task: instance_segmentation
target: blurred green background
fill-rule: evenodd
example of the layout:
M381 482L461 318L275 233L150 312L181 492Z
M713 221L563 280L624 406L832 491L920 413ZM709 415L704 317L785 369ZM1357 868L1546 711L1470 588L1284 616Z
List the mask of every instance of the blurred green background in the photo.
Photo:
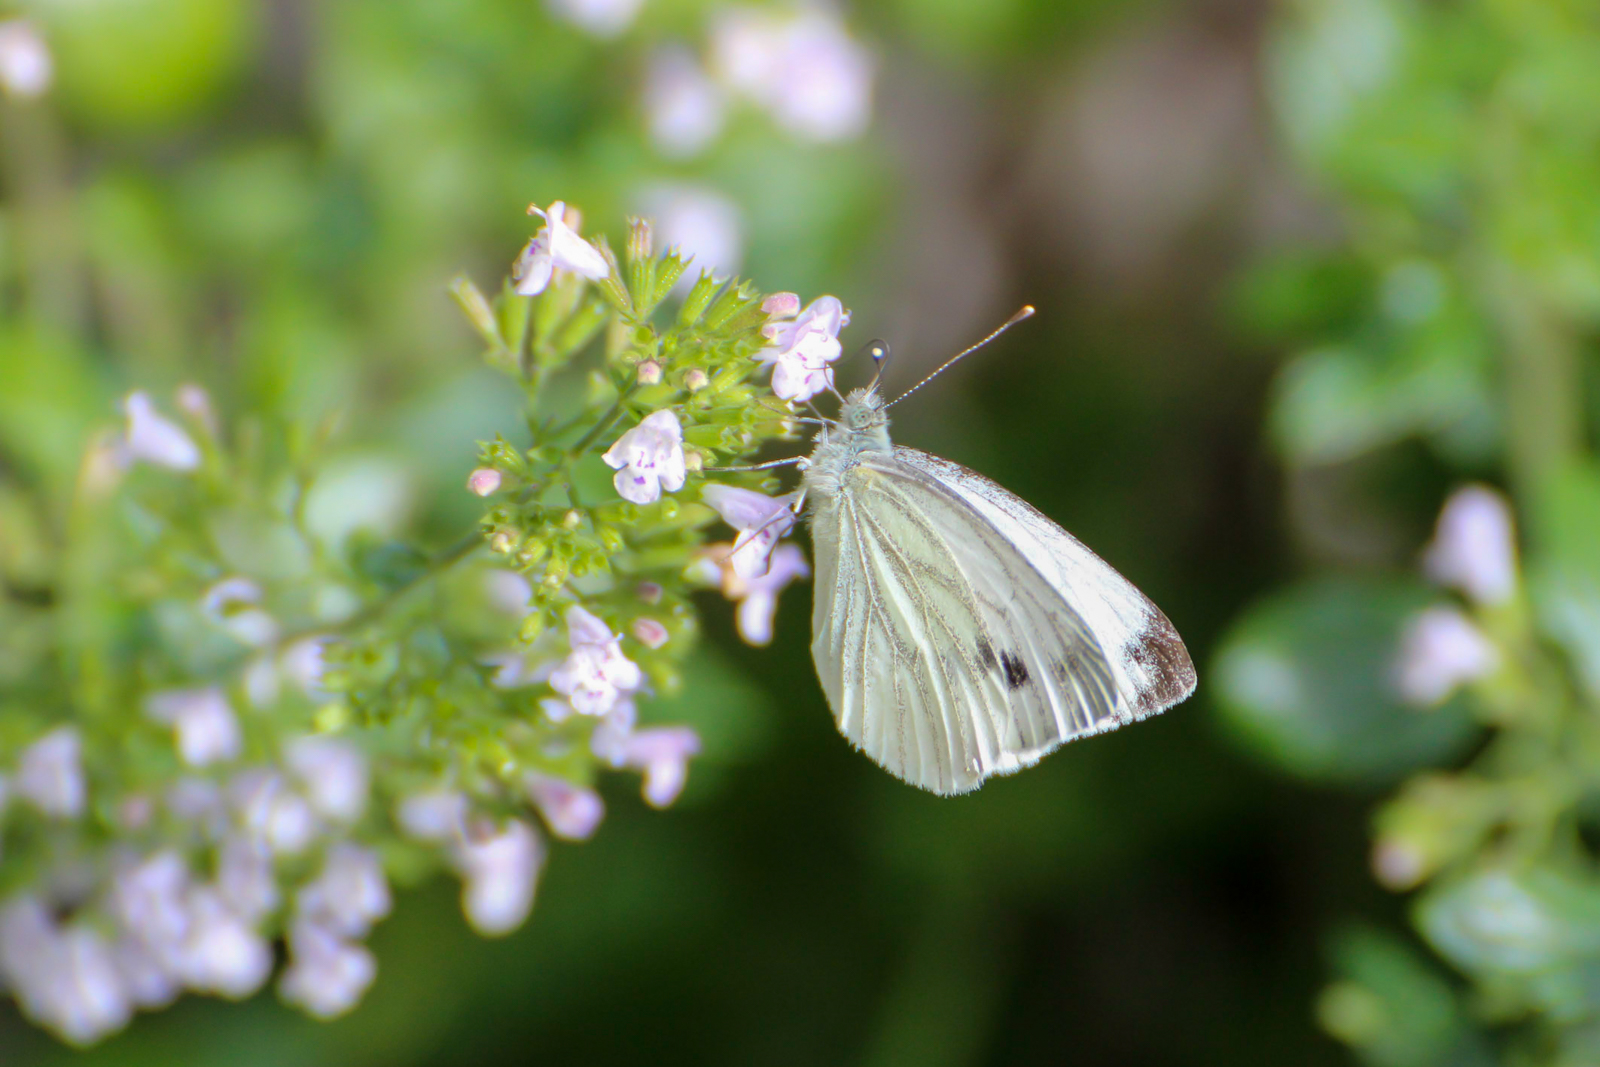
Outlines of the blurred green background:
M625 33L600 40L524 0L36 0L0 12L30 16L55 55L56 83L42 100L3 102L0 238L0 466L33 492L64 495L83 443L127 389L202 381L225 412L310 421L338 413L349 455L403 471L423 534L442 544L476 515L461 485L479 441L516 420L516 391L477 363L477 344L445 292L458 270L495 286L529 231L522 208L562 198L584 209L586 232L620 235L623 219L686 187L714 190L737 207L739 268L765 289L838 294L855 312L846 351L882 336L895 348L889 383L903 387L1029 301L1040 315L896 411L895 438L984 471L1072 530L1164 607L1202 669L1198 696L1156 720L1067 749L970 797L944 801L901 785L852 752L836 733L808 662L808 592L789 592L771 649L741 646L725 603L706 598L709 640L682 696L658 718L724 723L676 809L657 813L611 780L608 820L592 844L555 846L531 922L503 942L471 936L445 881L406 894L373 937L380 979L353 1016L315 1024L263 994L241 1005L189 997L87 1053L71 1053L0 1005L0 1056L6 1063L321 1064L561 1063L1166 1065L1347 1062L1312 1016L1330 932L1354 917L1398 927L1403 903L1370 881L1366 821L1388 772L1360 773L1339 789L1304 785L1249 758L1216 715L1208 673L1213 647L1247 604L1309 563L1400 567L1412 559L1453 476L1435 449L1401 444L1379 462L1282 474L1268 440L1265 400L1289 331L1274 318L1334 322L1364 282L1335 265L1285 298L1272 285L1341 243L1344 221L1278 119L1304 138L1333 105L1315 64L1272 43L1281 12L1260 0L863 0L844 13L876 58L872 124L859 140L806 143L745 108L701 155L675 160L651 145L640 100L653 47L668 40L704 51L711 2L647 0ZM1389 46L1355 15L1340 42L1356 71Z

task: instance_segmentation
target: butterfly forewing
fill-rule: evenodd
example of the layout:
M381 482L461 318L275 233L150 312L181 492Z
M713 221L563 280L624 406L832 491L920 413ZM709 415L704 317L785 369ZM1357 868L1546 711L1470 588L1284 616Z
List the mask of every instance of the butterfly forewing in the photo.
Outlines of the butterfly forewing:
M941 794L968 791L990 776L1025 767L1066 740L1114 727L1146 713L1132 672L1117 667L1130 633L1163 616L1117 574L1023 502L981 477L912 449L866 453L844 476L837 493L812 511L818 573L812 654L841 732L898 777ZM1084 583L1062 578L1074 568L1099 569ZM1093 593L1096 583L1116 583L1109 600ZM1061 560L1037 560L1039 550L1061 552ZM1087 617L1073 600L1089 592ZM1114 642L1103 646L1106 624Z

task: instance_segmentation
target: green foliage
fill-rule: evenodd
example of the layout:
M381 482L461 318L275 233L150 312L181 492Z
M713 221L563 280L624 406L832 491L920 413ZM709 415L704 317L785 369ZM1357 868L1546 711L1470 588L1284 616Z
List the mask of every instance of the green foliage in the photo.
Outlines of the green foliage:
M1518 568L1509 525L1466 546L1455 496L1425 557L1429 575L1466 593L1465 613L1407 581L1335 575L1275 596L1240 619L1215 663L1231 719L1260 755L1292 772L1323 780L1410 776L1376 814L1373 872L1394 891L1421 888L1413 913L1417 933L1471 984L1459 992L1384 934L1353 933L1333 953L1340 977L1318 1004L1322 1025L1375 1066L1486 1062L1490 1045L1464 1028L1485 1028L1508 1063L1587 1063L1600 1010L1594 978L1600 971L1600 876L1588 837L1600 785L1596 667L1600 638L1600 494L1586 442L1595 424L1581 385L1600 311L1595 189L1600 183L1600 128L1593 119L1600 40L1590 5L1305 0L1284 13L1271 47L1272 93L1290 142L1338 208L1349 238L1327 258L1287 257L1255 269L1237 291L1236 305L1262 332L1304 347L1280 372L1270 415L1273 442L1286 465L1307 472L1382 456L1400 440L1422 439L1445 467L1508 481L1526 535L1516 587L1498 592L1487 576ZM1459 671L1440 675L1448 700L1408 691L1403 672L1426 664L1429 634L1446 634ZM1464 768L1451 769L1476 720L1489 738ZM1475 489L1480 533L1498 528L1493 499Z

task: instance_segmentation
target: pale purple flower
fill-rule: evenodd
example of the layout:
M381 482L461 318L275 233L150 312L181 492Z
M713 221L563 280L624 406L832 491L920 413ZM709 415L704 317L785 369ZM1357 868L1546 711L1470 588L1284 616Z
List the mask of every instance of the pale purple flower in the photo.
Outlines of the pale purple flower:
M87 926L75 924L63 930L53 951L45 959L38 979L44 983L45 990L40 1020L70 1043L80 1045L89 1044L125 1026L131 1018L133 1007L119 973L110 947L98 932Z
M1481 678L1495 670L1499 663L1499 653L1482 633L1461 611L1448 607L1433 607L1420 612L1407 625L1403 633L1396 668L1395 683L1400 695L1407 703L1424 707L1439 704L1459 686Z
M407 795L397 804L395 820L406 834L418 840L436 842L450 840L462 831L468 810L467 797L456 790L437 788Z
M737 203L723 194L704 185L671 183L652 185L641 191L640 198L643 213L655 219L655 232L661 242L692 261L696 269L685 271L674 290L681 294L693 286L702 271L710 270L716 278L726 278L737 272L742 262L744 243L742 211Z
M772 389L779 398L794 402L804 402L833 386L831 362L838 359L842 350L837 334L850 320L850 316L836 296L822 296L813 301L792 320L773 320L762 331L772 344L755 355L756 360L773 364Z
M557 200L547 212L531 205L528 212L544 218L545 224L525 248L513 266L512 276L516 284L516 292L522 295L537 295L547 288L556 269L567 270L593 280L602 280L609 275L609 265L600 252L577 234L566 222L566 204Z
M491 468L478 468L473 470L469 476L467 483L469 491L481 497L486 497L498 491L501 487L503 478L500 472Z
M295 739L284 748L284 762L299 780L314 810L324 817L337 822L353 822L363 814L368 797L368 770L365 756L355 744L330 737L313 735Z
M699 154L719 135L725 122L726 102L720 88L705 72L689 50L677 45L669 45L658 49L651 57L645 78L644 105L651 139L664 156L675 159L686 159Z
M278 634L278 626L270 615L256 607L263 595L258 584L247 578L234 576L215 583L202 595L201 606L202 612L242 643L255 648L274 642Z
M634 731L625 742L622 764L644 774L643 795L653 807L666 808L679 796L686 782L688 759L700 752L701 742L695 731L687 727L662 727Z
M624 699L618 701L611 711L601 718L591 735L590 747L595 756L612 767L619 768L623 766L627 755L627 744L636 723L637 715L636 705L630 700Z
M835 13L817 7L789 16L738 7L723 10L712 27L713 66L729 86L768 111L777 123L797 137L826 143L853 138L864 132L870 118L874 61L868 51L850 37Z
M541 815L552 834L562 839L576 841L586 840L593 835L604 815L604 804L598 793L592 789L574 784L561 777L528 770L523 777L524 790Z
M639 667L622 654L619 638L600 619L575 604L565 614L571 653L552 674L550 680L552 687L570 701L572 708L580 714L598 716L606 714L625 695L636 691L643 683L643 675Z
M319 876L296 891L295 904L297 916L344 937L363 937L369 931L372 923L388 914L392 903L389 888L377 853L345 841L329 847Z
M266 842L232 833L222 842L218 855L214 888L228 908L246 922L258 921L278 906L279 893L272 853Z
M606 39L619 35L631 25L644 0L546 0L549 10L558 17L575 25L596 37Z
M637 690L644 683L640 668L621 653L620 640L601 620L575 604L568 609L566 616L571 653L551 675L551 687L568 698L573 710L586 715L604 715L624 696Z
M81 740L76 728L64 726L47 733L22 751L13 781L15 793L45 815L60 818L75 818L82 814L87 802L87 787L81 763Z
M145 700L144 711L154 721L173 727L179 755L187 765L197 767L237 758L241 748L241 734L237 720L221 689L209 687L201 689L169 690L151 694Z
M772 498L756 491L718 484L707 484L701 490L702 499L716 511L728 525L739 532L724 562L739 579L747 581L763 577L770 567L771 555L778 542L795 524L796 516L793 509L794 493Z
M177 388L176 399L178 406L214 438L218 432L217 419L208 394L204 388L194 383L186 383Z
M669 409L663 409L648 416L621 436L602 457L605 463L616 471L614 485L619 495L636 504L649 504L658 500L663 489L672 493L682 488L686 477L685 459L682 447L682 430L677 416Z
M532 595L532 586L524 575L516 571L496 568L485 572L484 579L485 593L491 605L507 614L519 618L527 614Z
M254 839L270 847L274 853L289 855L299 853L308 845L318 829L316 817L307 800L291 789L278 774L261 768L253 768L236 775L230 786L231 799L241 828Z
M736 624L741 637L750 645L765 646L772 641L778 593L795 578L809 577L810 571L803 552L796 544L781 544L772 555L770 568L763 575L737 583L724 582L724 591L738 601Z
M325 636L314 636L301 639L288 645L280 655L278 665L282 674L291 681L310 699L316 701L326 700L331 696L320 683L325 670L324 653L332 638Z
M36 98L48 90L53 79L54 68L51 54L35 28L26 20L14 19L0 22L0 88L10 95L20 98Z
M545 845L532 826L520 819L511 819L500 829L486 822L470 826L458 843L455 853L456 864L463 878L462 908L469 922L481 935L492 936L508 933L520 926L531 910L538 878L545 858Z
M123 442L123 455L129 460L140 460L179 471L193 471L199 467L201 460L200 449L183 429L157 412L145 391L134 391L124 399L123 406L128 422Z
M1452 494L1441 511L1434 536L1423 557L1424 570L1434 581L1460 590L1477 603L1492 606L1507 603L1515 593L1517 577L1514 525L1509 505L1499 493L1485 486L1469 484Z
M180 974L186 984L197 991L214 993L234 999L241 999L255 992L267 980L273 965L272 950L264 938L231 909L214 889L202 886L190 889L187 904L190 921L179 955Z
M154 854L135 864L120 866L112 878L108 898L109 909L127 933L135 937L150 949L158 960L171 960L190 925L186 896L190 882L190 872L183 858L176 851L168 849Z
M131 1004L141 1008L159 1008L171 1004L182 991L176 976L155 954L151 948L139 939L129 936L122 936L111 946L112 960L119 980Z
M284 998L318 1019L332 1019L353 1009L376 977L376 960L365 946L351 943L314 921L300 920L291 925L287 939L291 961L279 980L279 992Z

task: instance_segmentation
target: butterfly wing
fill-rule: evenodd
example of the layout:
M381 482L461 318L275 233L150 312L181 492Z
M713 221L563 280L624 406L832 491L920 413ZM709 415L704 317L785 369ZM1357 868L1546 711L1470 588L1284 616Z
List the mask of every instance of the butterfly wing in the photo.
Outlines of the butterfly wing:
M971 471L908 448L868 453L842 479L839 492L812 512L817 571L813 658L841 732L893 774L943 795L971 790L988 777L1026 767L1065 741L1110 729L1161 710L1193 692L1194 674L1187 654L1167 619L1121 576L1025 502Z

